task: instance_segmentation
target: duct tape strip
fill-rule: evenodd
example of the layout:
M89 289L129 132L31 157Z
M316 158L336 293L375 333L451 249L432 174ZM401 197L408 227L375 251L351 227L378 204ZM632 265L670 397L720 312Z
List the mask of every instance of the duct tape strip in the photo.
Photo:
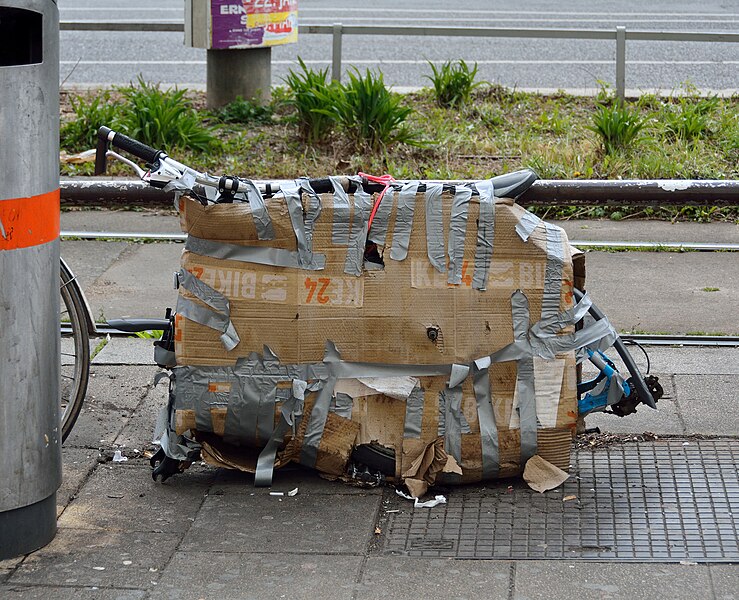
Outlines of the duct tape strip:
M353 398L347 394L338 392L333 399L332 398L329 410L339 416L346 419L351 419L353 407Z
M312 409L306 428L300 455L300 463L306 466L315 467L319 447L329 410L330 404L337 378L335 366L340 362L340 355L335 345L327 341L325 355L323 361L328 370L328 376L318 394Z
M461 437L463 431L462 396L462 384L468 375L470 369L468 365L453 364L447 387L443 392L445 403L445 449L447 453L454 457L458 464L462 466ZM466 428L469 433L468 424Z
M304 400L304 392L307 386L306 381L294 380L293 385L293 393L291 398L282 405L280 420L272 435L258 457L255 472L255 487L267 487L271 485L277 451L284 441L285 435L295 427L296 412L302 414L302 408Z
M497 478L499 471L499 451L498 432L492 402L490 386L489 368L491 364L489 357L485 357L475 362L473 368L473 386L476 400L481 446L483 479L490 479Z
M406 409L404 429L404 438L409 439L419 439L421 436L422 422L424 403L424 393L420 385L416 385L411 392L406 401Z
M246 197L249 203L257 234L259 240L273 240L275 237L273 226L263 198L261 193L255 184L250 180L242 180L247 186Z
M426 188L425 197L426 235L428 257L433 267L440 273L446 273L447 269L446 259L444 247L445 237L443 227L443 207L442 200L443 184L427 184Z
M516 395L519 402L521 466L535 454L537 449L537 428L534 365L533 356L528 355L520 358L517 364ZM529 331L530 315L528 299L522 292L515 292L511 298L514 336L515 340L525 340Z
M459 285L462 281L462 276L464 252L469 206L469 202L472 195L472 189L466 186L457 186L452 204L448 245L449 262L448 279L448 284Z
M197 254L225 260L231 260L273 266L299 268L309 270L324 270L326 258L324 254L316 254L310 253L310 262L304 262L304 257L300 253L284 249L261 246L245 246L208 240L188 235L185 245L185 249Z
M301 199L301 192L303 189L302 180L296 180L295 182L282 185L281 190L285 199L296 239L298 250L298 266L305 269L316 270L324 267L316 267L315 260L306 230ZM279 264L278 266L293 266L289 265Z
M359 183L357 189L353 196L354 202L354 218L345 261L344 272L351 275L360 276L363 271L365 249L368 232L368 222L372 207L371 195L363 190Z
M333 187L333 216L332 243L335 245L345 246L349 244L350 224L350 207L348 195L341 183L341 179L337 177L331 176L330 180Z
M415 204L419 181L411 181L403 185L398 194L398 204L390 254L390 258L397 261L403 260L407 257L413 223Z
M179 294L176 308L178 313L193 321L221 332L221 340L225 348L230 351L240 342L239 337L230 318L230 303L226 297L200 280L184 269L180 269L178 276L179 284L185 289L189 291L197 298L206 304L209 308L199 305Z
M544 222L547 244L547 259L542 300L541 319L546 319L559 314L561 301L564 260L564 249L562 232L560 228Z
M522 241L527 242L531 234L542 221L539 217L528 211L525 211L523 215L515 227L516 232Z
M480 206L479 213L477 239L472 286L474 289L482 291L486 289L487 282L494 244L495 212L494 189L492 180L478 182L476 185L479 195Z
M319 218L322 210L321 199L313 189L307 178L302 178L296 181L299 182L302 190L307 194L309 199L308 204L308 208L305 217L305 229L306 241L308 250L312 253L313 246L312 243L315 224Z
M383 196L378 207L371 225L371 230L370 240L375 243L381 246L385 246L386 242L388 227L391 214L395 199L395 190L390 186Z

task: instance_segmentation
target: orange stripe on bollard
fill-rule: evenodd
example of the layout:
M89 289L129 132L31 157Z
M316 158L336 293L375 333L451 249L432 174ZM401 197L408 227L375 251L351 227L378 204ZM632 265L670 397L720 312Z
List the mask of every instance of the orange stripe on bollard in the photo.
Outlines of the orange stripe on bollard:
M31 197L0 200L0 251L24 248L40 245L58 239L60 232L60 189L50 192Z

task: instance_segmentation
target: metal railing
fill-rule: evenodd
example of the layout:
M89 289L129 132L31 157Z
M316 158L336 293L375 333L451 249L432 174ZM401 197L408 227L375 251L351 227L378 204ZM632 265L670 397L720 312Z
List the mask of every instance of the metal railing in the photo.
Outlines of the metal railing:
M616 44L615 69L615 83L617 98L625 98L626 64L626 41L650 41L739 43L739 33L727 32L687 32L629 31L623 26L618 26L613 30L496 28L351 25L336 23L330 25L299 25L299 34L332 35L332 80L341 80L343 35L366 35L513 38L607 40L614 40ZM152 21L143 23L120 21L109 22L91 21L61 21L60 30L89 31L141 31L184 32L184 23L177 21Z

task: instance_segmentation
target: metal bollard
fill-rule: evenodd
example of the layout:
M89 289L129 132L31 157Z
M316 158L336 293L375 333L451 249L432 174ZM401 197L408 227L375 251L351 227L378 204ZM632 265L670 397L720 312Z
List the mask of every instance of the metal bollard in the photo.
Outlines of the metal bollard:
M0 51L0 560L27 553L49 543L56 534L56 493L61 481L61 438L59 422L60 349L59 332L59 166L58 162L59 108L59 15L56 3L45 0L0 0L0 35L3 41Z

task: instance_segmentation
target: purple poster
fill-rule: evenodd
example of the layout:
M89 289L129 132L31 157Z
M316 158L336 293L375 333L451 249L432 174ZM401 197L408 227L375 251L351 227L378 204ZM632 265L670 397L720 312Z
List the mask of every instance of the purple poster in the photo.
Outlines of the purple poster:
M211 47L216 49L264 47L295 42L297 41L298 26L297 17L297 0L211 0Z

